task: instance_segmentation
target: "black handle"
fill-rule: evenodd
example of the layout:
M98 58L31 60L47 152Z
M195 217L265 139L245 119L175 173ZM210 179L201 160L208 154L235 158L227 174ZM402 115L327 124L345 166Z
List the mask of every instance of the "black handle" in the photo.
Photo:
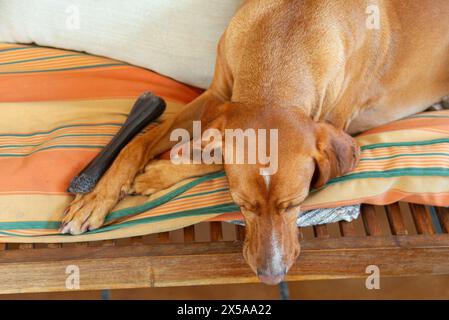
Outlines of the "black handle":
M161 116L165 110L166 104L163 99L148 92L140 96L133 106L127 119L119 131L108 144L78 175L73 178L67 191L76 194L82 194L90 192L115 159L121 150L131 139L149 124Z

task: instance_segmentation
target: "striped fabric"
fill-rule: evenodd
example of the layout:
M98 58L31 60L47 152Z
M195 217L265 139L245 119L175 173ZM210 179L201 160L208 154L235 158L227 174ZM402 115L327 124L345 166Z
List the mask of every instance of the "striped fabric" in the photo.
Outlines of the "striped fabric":
M108 142L119 129L137 96L144 91L151 91L165 98L168 106L167 115L176 112L198 95L200 91L149 71L109 59L63 50L12 44L0 44L0 240L11 242L67 242L112 239L168 231L208 220L232 220L241 218L237 208L229 196L227 180L223 172L184 181L168 189L149 196L130 196L121 201L107 218L105 227L80 236L60 235L57 232L63 211L72 199L65 191L70 181ZM303 209L330 207L360 203L385 204L400 200L436 205L449 205L449 111L440 111L417 115L367 132L357 137L362 146L362 159L357 169L346 176L332 180L327 186L311 194L304 204Z

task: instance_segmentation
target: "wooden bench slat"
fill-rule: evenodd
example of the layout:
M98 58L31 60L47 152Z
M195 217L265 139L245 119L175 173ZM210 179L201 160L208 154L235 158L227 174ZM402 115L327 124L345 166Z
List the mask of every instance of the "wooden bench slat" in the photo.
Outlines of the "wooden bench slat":
M380 223L377 219L375 210L374 206L370 205L366 205L364 204L361 209L362 217L364 224L365 230L368 236L378 236L382 235L382 231Z
M449 208L443 207L435 207L440 224L443 232L445 233L449 233Z
M61 248L62 246L62 244L60 243L48 243L46 244L48 248Z
M323 225L315 225L313 228L315 237L320 238L327 238L329 237L329 233L326 225L322 224Z
M221 241L223 240L222 223L218 221L214 221L210 223L210 233L211 241L215 242L217 241Z
M218 242L214 243L168 244L156 244L137 246L93 247L70 247L59 249L10 250L0 251L0 293L12 293L66 291L66 269L68 264L78 266L82 273L81 290L94 290L215 284L243 283L258 282L257 278L243 259L241 242ZM303 243L301 257L290 270L286 280L338 279L345 278L366 278L366 266L374 264L380 268L383 276L404 276L449 274L449 236L445 234L437 235L370 237L361 237L355 241L349 238L314 239Z
M433 224L432 219L428 210L424 205L414 204L411 203L409 204L412 215L418 234L428 234L432 235L435 234L435 230Z
M104 240L102 241L101 242L101 246L108 246L106 247L114 246L116 245L116 241L114 240Z
M302 227L298 227L298 239L301 240L299 241L304 240L304 235L302 229Z
M157 241L160 243L166 243L170 242L170 237L169 232L162 232L157 234Z
M357 235L357 234L354 221L349 222L345 221L340 221L339 223L340 233L342 236L347 237L352 237Z
M143 236L137 236L133 237L130 237L129 240L130 244L133 245L139 245L143 243Z
M89 246L89 242L77 242L73 244L77 247L85 247Z
M244 241L245 237L245 227L240 225L236 225L235 227L236 233L236 240L243 241Z
M194 242L195 240L195 230L193 225L184 228L184 242Z
M395 235L407 235L408 233L407 229L406 229L403 217L398 203L394 203L385 207L386 209L387 216L392 234Z
M27 249L32 249L34 248L34 244L32 243L20 243L18 246L20 250Z

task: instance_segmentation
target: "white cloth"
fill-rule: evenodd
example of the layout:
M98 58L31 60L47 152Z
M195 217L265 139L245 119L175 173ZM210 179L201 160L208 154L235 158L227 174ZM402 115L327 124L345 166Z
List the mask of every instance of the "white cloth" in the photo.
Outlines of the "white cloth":
M242 0L136 0L130 1L112 0L0 0L0 42L29 43L85 52L112 58L150 69L179 81L204 88L208 87L213 75L217 42Z
M345 206L334 208L329 208L312 210L301 213L297 220L298 227L306 227L316 225L334 223L340 221L345 221L350 222L358 218L360 211L360 205L353 205L351 206ZM245 225L244 221L240 220L229 221L229 222L240 225Z

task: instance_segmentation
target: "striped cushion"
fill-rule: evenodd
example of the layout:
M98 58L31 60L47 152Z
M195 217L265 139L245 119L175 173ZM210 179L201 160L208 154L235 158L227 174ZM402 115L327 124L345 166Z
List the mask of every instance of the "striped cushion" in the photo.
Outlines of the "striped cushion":
M139 196L128 197L121 201L107 218L105 227L80 236L58 235L57 230L64 210L73 197L64 191L71 180L108 142L119 129L137 96L142 92L149 90L165 98L168 106L167 114L173 114L198 95L200 91L149 71L109 59L74 52L31 46L0 44L0 239L5 241L38 242L64 242L112 239L172 230L210 219L220 220L239 219L238 209L230 198L226 178L223 172L185 181L149 197ZM364 202L374 204L385 204L400 200L436 205L449 205L449 111L441 111L417 115L367 132L357 137L362 146L362 159L357 169L346 176L332 180L322 189L311 194L304 204L303 209L340 206Z

